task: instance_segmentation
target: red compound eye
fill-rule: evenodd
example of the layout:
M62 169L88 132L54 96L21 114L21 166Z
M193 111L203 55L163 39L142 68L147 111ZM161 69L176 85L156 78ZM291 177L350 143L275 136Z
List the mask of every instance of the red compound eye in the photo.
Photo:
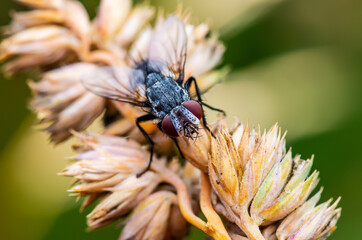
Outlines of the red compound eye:
M199 119L201 119L203 112L202 108L200 103L194 100L189 100L181 104L185 107Z
M163 119L162 124L162 129L164 133L171 137L177 137L179 136L173 124L169 115L168 115Z

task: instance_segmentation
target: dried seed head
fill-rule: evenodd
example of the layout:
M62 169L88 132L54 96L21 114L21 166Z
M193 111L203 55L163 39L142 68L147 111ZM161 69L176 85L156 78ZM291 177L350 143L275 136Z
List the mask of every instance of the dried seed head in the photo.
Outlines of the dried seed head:
M178 144L183 155L193 166L206 173L208 172L208 157L210 153L210 149L212 137L210 132L206 128L202 127L204 128L199 128L199 133L197 138L192 139L185 137L181 137L177 138ZM226 120L220 117L217 122L211 125L211 132L215 133L220 126L224 126Z
M102 41L107 41L113 38L117 33L121 27L124 23L130 10L132 4L130 0L101 0L99 10L95 21L96 25L97 32Z
M186 79L191 76L194 76L198 81L201 91L204 92L208 90L223 79L228 72L227 68L217 70L213 69L220 63L225 50L224 46L218 39L218 35L212 35L210 28L207 24L193 25L189 24L185 26L188 37L187 60L185 64L185 73Z
M179 207L175 204L171 206L170 215L168 221L168 226L164 239L168 239L171 240L175 239L176 240L180 239L180 240L185 238L189 232L190 228L190 224L186 221L184 217L183 217Z
M121 46L126 47L130 45L136 38L140 32L142 28L146 25L153 16L154 12L153 8L149 6L144 4L144 5L134 7L130 13L129 12L129 16L124 24L122 28L117 34L115 37L116 39L117 44Z
M27 28L35 26L40 25L55 23L62 23L64 20L63 16L56 10L50 9L42 9L40 10L39 9L35 10L26 12L16 12L12 14L12 18L13 20L9 26L5 28L5 33L9 35L23 30Z
M118 184L113 187L105 189L111 193L106 195L87 217L88 221L87 220L88 226L92 229L96 229L102 227L111 223L121 218L125 214L131 210L141 201L152 193L160 182L159 176L152 172L148 172L138 178L134 175L129 175L126 179L122 181Z
M34 95L30 106L37 112L39 118L42 122L50 125L46 130L51 133L51 139L56 143L61 142L71 136L69 130L73 129L78 131L86 129L93 121L97 117L103 112L105 105L104 99L89 92L83 87L80 81L82 75L85 72L96 69L95 65L87 63L77 63L44 73L42 81L29 83Z
M239 194L239 179L242 175L241 169L238 162L239 158L238 154L229 134L225 128L221 128L219 134L216 139L211 139L212 142L211 147L211 155L209 155L209 174L210 180L216 192L228 205L233 206L238 204Z
M73 196L86 196L88 197L83 204L83 209L100 197L105 196L95 208L88 216L88 224L91 229L99 228L112 222L119 219L122 215L126 214L141 201L154 191L160 182L160 176L151 170L138 178L135 175L145 169L148 163L149 157L149 153L140 146L137 142L123 138L111 136L93 134L89 135L85 135L74 132L75 135L83 142L83 146L76 146L76 150L80 153L72 158L77 161L65 169L61 174L65 176L72 176L78 183L69 190ZM154 166L163 167L164 162L156 159Z
M35 9L27 12L17 12L12 15L13 19L12 23L5 29L5 33L11 36L2 41L0 48L0 61L8 60L11 57L17 57L5 65L5 72L10 75L24 71L32 70L34 68L63 65L79 58L85 58L89 50L90 43L90 31L91 27L88 15L82 4L74 0L54 0L50 1L40 0L18 0L23 4L34 8Z
M192 139L185 137L181 137L177 138L177 141L181 150L181 151L186 159L196 167L202 171L207 173L208 165L208 155L210 148L210 134L206 129L202 128L200 129L199 130L199 135L196 139Z
M336 228L336 224L340 216L341 208L336 208L340 198L339 198L331 205L331 200L328 201L317 206L316 205L320 197L322 190L316 194L316 195L306 202L287 217L282 221L278 228L276 232L278 239L282 240L287 239L291 239L295 240L300 239L326 239Z
M70 191L74 193L79 193L83 195L89 192L102 192L109 188L116 186L119 183L131 176L135 175L141 171L147 166L148 162L149 153L142 148L137 142L123 138L118 137L93 134L88 136L83 134L75 133L77 138L84 142L82 147L77 146L76 149L81 152L72 158L77 161L65 169L61 174L65 176L71 176L78 180L78 184L73 187Z
M11 36L3 41L0 47L0 61L4 61L13 56L18 56L4 67L7 73L11 74L29 70L35 67L49 66L50 65L55 66L77 60L89 62L97 62L109 64L124 64L129 45L135 40L142 29L149 21L152 17L154 12L153 8L145 4L132 8L132 4L130 0L117 0L113 1L105 0L101 1L101 6L92 26L90 22L89 17L85 9L81 3L75 0L54 0L50 1L40 0L20 0L20 2L35 9L27 12L21 12L13 14L13 20L10 26L6 28L6 33ZM93 48L89 48L92 44Z
M226 211L226 218L236 223L250 238L257 238L262 236L257 226L264 225L269 225L277 221L286 217L297 208L303 204L317 184L319 180L317 170L309 176L313 160L300 160L299 156L292 158L291 150L285 154L285 141L278 127L274 126L270 131L261 134L260 131L250 130L248 126L241 125L234 130L231 136L226 128L221 127L216 140L212 138L211 150L211 154L209 158L209 174L210 180L215 191L219 197L224 208L218 206L221 212Z
M276 235L276 230L278 226L278 224L274 224L270 225L264 228L262 232L264 238L268 240L276 240L278 239Z
M202 75L203 75L210 71L217 66L220 62L222 58L225 48L219 40L217 35L211 35L211 31L209 26L205 24L201 24L196 26L189 24L185 26L188 37L187 62L186 60L185 73L186 77L192 76L202 79Z
M38 8L34 10L26 12L17 12L12 15L13 20L11 24L6 29L6 34L12 34L23 30L27 28L35 26L52 24L63 25L73 31L77 37L79 37L83 43L88 44L90 29L90 23L88 15L85 9L81 3L77 1L73 0L69 0L47 1L41 0L43 1L19 1L23 3L23 4Z
M36 67L49 65L65 59L80 49L81 44L78 38L70 31L64 27L52 25L44 25L30 28L17 33L2 41L0 47L0 61L4 61L14 56L19 56L16 59L8 63L5 67L5 73L12 74Z
M299 163L294 162L296 169L292 174L292 177L288 180L289 175L291 171L292 163L291 152L289 152L281 162L277 163L269 173L260 187L252 203L250 211L253 220L259 225L265 225L283 218L305 201L318 182L318 172L315 171L312 175L308 177L309 172L312 164L312 160L303 161Z
M126 221L124 229L119 239L149 239L151 240L164 239L168 229L171 224L176 224L176 228L179 223L170 221L172 206L177 203L176 197L173 193L166 191L159 191L149 196L135 207L131 214Z
M98 14L95 20L95 27L93 37L95 42L100 49L103 49L111 52L121 59L125 58L127 56L126 52L126 48L135 40L142 29L150 20L153 16L154 10L151 6L144 4L140 6L137 6L132 9L132 4L130 0L102 0L100 6Z

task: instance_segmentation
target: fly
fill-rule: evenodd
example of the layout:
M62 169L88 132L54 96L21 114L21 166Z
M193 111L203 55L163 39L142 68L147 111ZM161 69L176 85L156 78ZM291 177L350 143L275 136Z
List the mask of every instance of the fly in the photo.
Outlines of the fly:
M179 149L176 138L180 136L184 136L192 139L198 136L198 127L201 123L201 118L206 129L211 132L207 124L204 112L203 106L225 114L224 111L211 107L202 101L200 90L194 77L190 77L185 82L184 75L184 69L186 57L186 51L187 37L184 24L177 16L170 16L162 23L157 25L149 46L148 56L136 64L132 67L120 66L104 67L99 71L92 73L91 77L83 79L83 83L87 89L96 94L109 99L128 103L142 108L147 114L136 118L136 125L150 144L150 157L148 165L146 169L136 176L140 176L150 169L154 151L154 142L140 124L142 122L154 120L158 120L157 127L164 133L173 139ZM191 84L194 84L196 92L196 99L192 99L190 93Z

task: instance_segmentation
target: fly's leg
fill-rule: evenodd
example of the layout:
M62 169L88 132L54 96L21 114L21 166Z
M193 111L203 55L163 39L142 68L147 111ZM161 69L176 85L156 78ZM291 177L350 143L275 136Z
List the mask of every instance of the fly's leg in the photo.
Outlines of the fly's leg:
M150 157L149 162L147 168L143 171L137 174L137 177L140 177L150 169L153 158L154 148L154 143L153 141L147 133L140 125L141 122L149 121L155 119L156 117L150 114L148 114L137 118L136 120L136 124L139 129L144 136L147 140L151 147L150 150Z
M178 143L176 138L172 137L171 138L174 142L179 152L182 159L186 159L183 154ZM158 129L162 132L163 132L162 127L162 121L160 121L157 125Z
M221 109L215 108L203 102L201 102L201 104L210 109L214 111L219 112L223 114L223 116L227 116L226 115L225 111Z
M195 85L196 93L199 101L202 105L214 111L220 112L221 113L225 116L226 116L226 112L221 109L216 108L209 105L203 102L201 96L201 92L198 86L196 79L194 77L190 77L185 85L186 85L188 91L190 89L192 81Z
M179 145L176 138L171 138L174 142L179 152L182 159L186 159L183 154Z
M203 106L210 108L212 110L217 111L223 113L223 115L226 115L224 111L223 110L212 107L209 105L203 102L201 96L201 92L197 84L197 82L195 78L194 77L190 77L185 84L185 88L189 91L190 87L191 87L191 83L194 83L197 96L198 100L200 103L202 107L203 114L202 115L203 122L205 127L211 134L214 138L216 138L215 136L210 129L207 124L206 118L204 112Z
M190 77L185 84L186 89L187 87L188 92L190 88L192 83L194 83L198 100L200 102L202 109L202 117L205 128L209 131L214 138L216 138L215 136L210 129L207 124L207 123L204 110L202 105L204 105L202 100L200 91L195 78L194 77Z

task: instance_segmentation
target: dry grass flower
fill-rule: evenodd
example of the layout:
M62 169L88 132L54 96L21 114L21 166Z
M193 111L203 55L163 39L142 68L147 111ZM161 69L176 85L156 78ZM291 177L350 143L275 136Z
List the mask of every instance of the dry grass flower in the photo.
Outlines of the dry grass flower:
M156 155L149 171L137 177L148 165L150 153L143 145L147 141L136 126L136 119L145 112L127 103L103 98L94 94L105 90L91 84L97 82L109 83L109 91L123 89L108 80L113 77L105 66L121 66L132 67L141 60L146 59L152 45L150 41L167 17L160 11L152 27L155 9L146 3L134 5L131 0L102 0L95 18L91 21L83 5L75 0L16 0L33 9L29 11L13 13L13 22L6 29L7 38L0 43L0 61L7 61L4 66L5 72L10 75L38 68L41 73L40 81L28 81L34 95L30 105L50 133L52 142L59 143L74 135L81 143L73 147L77 154L71 158L72 163L59 174L75 179L69 195L83 198L82 210L99 201L86 218L90 230L99 228L119 220L124 228L119 239L181 239L187 235L191 224L215 239L271 240L278 239L325 239L334 231L341 211L337 206L339 199L332 204L331 200L317 205L321 191L308 200L319 181L319 171L311 171L313 159L302 160L299 155L293 157L291 150L286 150L285 136L277 125L264 132L239 123L230 131L223 118L211 127L213 133L201 128L197 138L178 137L176 141L187 162L182 165L172 140L157 128L154 121L141 125L156 143ZM226 75L227 68L215 69L222 59L225 48L216 34L211 34L210 27L206 23L192 24L190 14L178 9L173 15L180 21L187 38L185 80L194 75L202 93L207 91ZM103 113L104 128L101 134L79 132L87 129ZM127 85L127 75L119 85ZM201 211L205 217L205 221L198 216ZM191 95L196 95L195 89L191 89Z
M79 2L74 0L55 1L39 0L18 0L21 3L35 9L27 12L19 12L13 14L13 21L10 26L6 29L6 34L11 35L0 44L0 56L1 62L12 57L17 57L5 65L5 73L12 74L26 70L30 70L36 67L46 67L72 61L86 54L90 46L89 36L91 26L87 12Z
M276 234L277 238L282 240L287 239L326 239L336 228L336 224L341 212L341 208L336 208L340 198L339 198L331 205L332 200L330 200L317 206L315 206L319 199L322 191L321 189L316 195L302 205L291 214L283 220L277 229Z
M120 239L161 239L165 238L168 225L168 219L170 218L172 206L177 204L177 200L176 195L170 192L166 191L159 191L154 193L149 196L143 201L137 205L125 222L125 227L121 235ZM173 222L176 226L177 222Z
M180 148L183 153L184 157L197 168L204 172L208 172L208 156L210 149L210 137L211 137L208 132L204 129L201 129L199 133L199 137L197 139L193 140L188 139L185 137L181 137L177 140Z
M45 130L51 133L51 140L58 143L68 138L71 134L68 130L73 129L79 131L85 129L104 111L106 100L87 91L80 82L81 76L85 72L93 70L97 66L90 63L75 63L45 73L41 81L37 82L31 81L29 85L33 92L34 96L31 102L31 107L34 109L42 123L46 123L49 125Z
M301 160L299 156L292 158L291 150L285 151L285 139L276 125L270 130L261 134L260 130L250 129L248 125L240 125L231 133L222 126L216 139L211 139L211 152L209 160L209 174L212 185L221 203L218 207L229 221L236 224L250 239L264 239L259 226L268 226L282 219L290 223L298 210L294 211L303 204L319 181L317 170L309 175L313 160ZM322 229L330 224L334 225L337 214L334 212L320 228ZM295 225L294 231L302 227L303 223L299 223ZM282 224L277 230L284 233ZM334 211L334 206L330 209L330 213ZM300 238L304 240L313 238ZM329 234L328 230L324 234Z

